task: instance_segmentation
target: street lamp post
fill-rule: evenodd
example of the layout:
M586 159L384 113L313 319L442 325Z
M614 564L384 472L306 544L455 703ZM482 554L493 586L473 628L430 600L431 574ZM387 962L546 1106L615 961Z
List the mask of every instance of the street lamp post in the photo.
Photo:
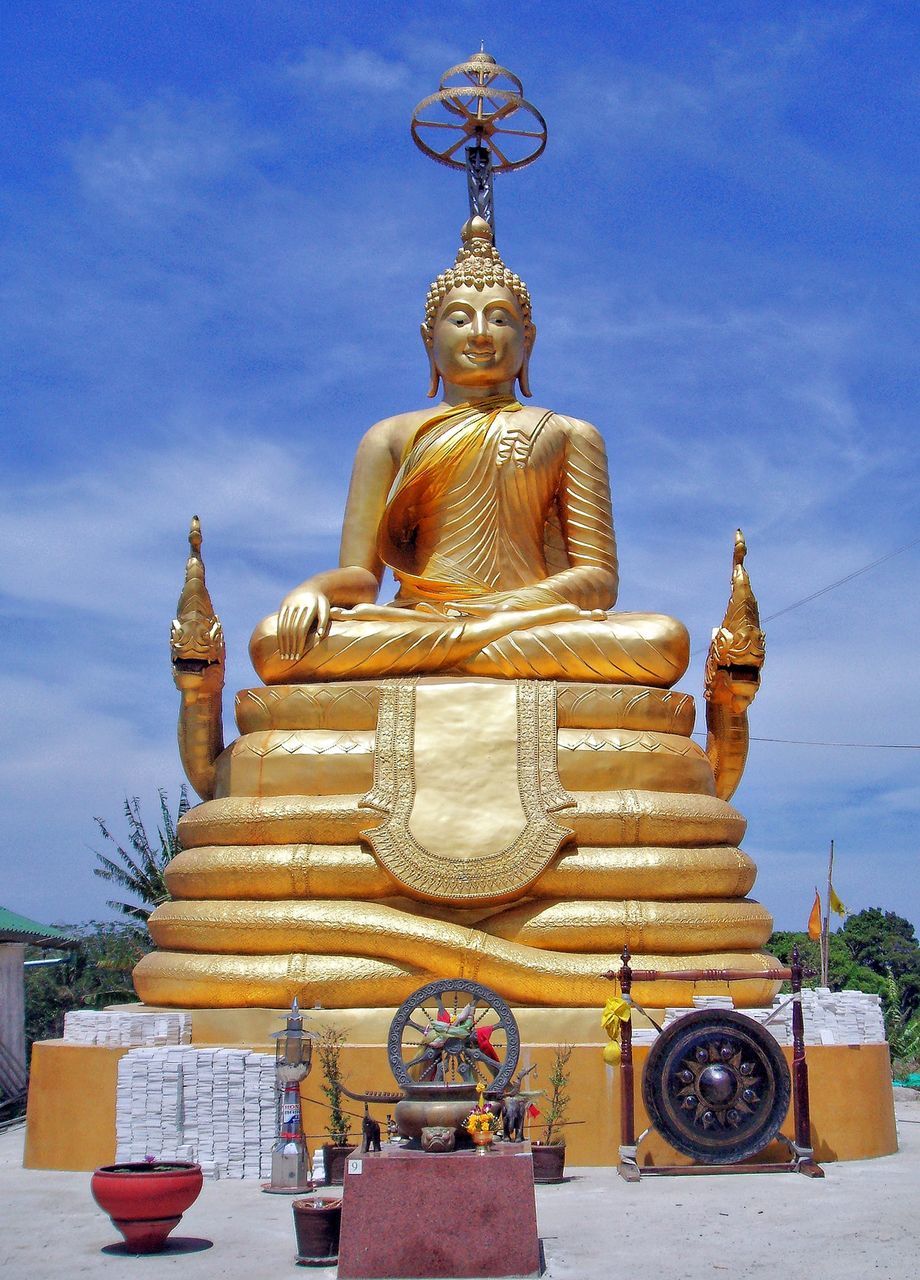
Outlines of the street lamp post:
M284 1030L274 1033L276 1084L278 1095L278 1136L272 1152L271 1182L262 1189L273 1192L302 1193L312 1189L309 1154L303 1131L300 1085L311 1069L313 1034L303 1030L303 1020L295 996Z

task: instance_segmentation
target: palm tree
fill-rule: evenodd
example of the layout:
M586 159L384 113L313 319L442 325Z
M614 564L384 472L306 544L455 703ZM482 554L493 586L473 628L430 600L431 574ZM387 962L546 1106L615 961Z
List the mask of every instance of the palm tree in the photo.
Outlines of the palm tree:
M125 800L124 812L129 832L129 850L121 846L99 816L94 819L104 838L113 844L120 863L98 852L94 854L100 865L94 868L94 874L139 897L139 902L108 901L106 905L133 921L144 924L155 907L171 899L165 880L165 870L179 849L176 827L178 821L190 807L186 787L182 784L176 819L169 812L166 789L158 789L162 825L157 831L158 843L155 847L144 827L137 797Z

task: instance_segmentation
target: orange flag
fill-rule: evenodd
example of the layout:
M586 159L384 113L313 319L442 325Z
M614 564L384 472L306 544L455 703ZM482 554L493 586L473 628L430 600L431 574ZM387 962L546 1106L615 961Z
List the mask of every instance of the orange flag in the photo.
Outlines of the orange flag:
M814 903L808 921L807 929L808 935L812 940L819 941L821 937L822 930L821 913L821 905L819 893L816 888Z

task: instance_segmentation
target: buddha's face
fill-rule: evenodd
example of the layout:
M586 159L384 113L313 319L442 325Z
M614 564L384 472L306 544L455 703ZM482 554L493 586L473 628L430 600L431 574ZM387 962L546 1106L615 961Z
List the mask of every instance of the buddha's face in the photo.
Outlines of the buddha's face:
M448 293L437 314L430 339L426 335L426 344L436 367L445 383L463 387L487 387L500 384L512 384L520 372L532 345L535 334L534 326L526 324L515 295L507 287L497 285L480 289L469 286L458 286Z

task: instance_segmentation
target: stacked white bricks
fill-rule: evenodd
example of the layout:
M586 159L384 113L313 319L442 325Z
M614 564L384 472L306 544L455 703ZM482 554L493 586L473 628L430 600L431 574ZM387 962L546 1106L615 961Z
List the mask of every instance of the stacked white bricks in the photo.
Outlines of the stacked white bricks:
M188 1013L168 1012L141 1012L77 1010L65 1013L63 1038L66 1042L113 1047L132 1047L189 1044L191 1040L191 1017Z
M802 990L802 1005L806 1045L860 1045L886 1042L880 995L853 990L833 992L826 988ZM789 995L779 995L770 1007L743 1009L744 1013L764 1024L780 1044L792 1045L793 1003ZM731 1007L730 997L696 997L694 1005L707 1008ZM687 1009L667 1008L663 1026L692 1011Z
M132 1049L119 1063L116 1112L117 1158L118 1162L176 1158L198 1160L206 1176L240 1178L269 1177L276 1122L274 1056L241 1049L176 1047Z

